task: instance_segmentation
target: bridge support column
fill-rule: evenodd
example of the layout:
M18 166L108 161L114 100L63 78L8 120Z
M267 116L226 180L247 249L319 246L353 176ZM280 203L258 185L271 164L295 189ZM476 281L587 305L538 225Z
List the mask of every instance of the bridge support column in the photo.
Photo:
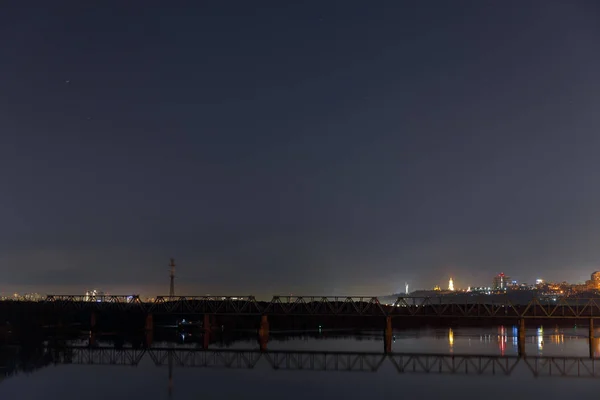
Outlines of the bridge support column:
M92 310L90 316L90 321L89 342L89 346L95 346L96 344L96 334L97 328L96 330L97 320L97 314L95 310Z
M204 314L203 323L203 349L208 349L210 343L211 327L211 316L208 314Z
M525 322L525 318L520 318L518 324L518 354L521 358L526 356L525 349L526 333Z
M596 341L594 333L594 322L593 318L590 318L589 323L589 356L590 358L594 358L594 350L596 342Z
M96 329L97 320L97 316L95 311L93 311L91 312L90 321L90 331L95 331Z
M261 351L266 351L267 349L267 345L269 337L269 327L268 316L266 315L262 315L261 318L260 326L258 332L258 337Z
M153 315L149 313L146 317L145 324L145 331L146 347L150 347L153 341L153 330L154 326L153 319Z
M393 336L392 319L389 315L386 318L386 324L384 334L384 349L385 353L391 353L392 351L392 340Z

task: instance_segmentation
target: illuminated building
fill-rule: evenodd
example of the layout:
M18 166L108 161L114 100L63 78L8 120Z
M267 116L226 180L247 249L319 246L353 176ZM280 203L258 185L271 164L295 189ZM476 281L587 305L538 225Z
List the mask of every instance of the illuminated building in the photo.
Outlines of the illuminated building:
M600 271L596 271L591 274L591 286L595 289L600 289Z
M510 278L503 273L501 273L496 276L493 279L492 289L495 290L505 290L508 286L510 282Z
M450 291L454 291L455 289L454 290L454 285L452 277L449 279L448 290Z
M441 287L440 289L439 285L435 285L433 289L435 291L441 291Z

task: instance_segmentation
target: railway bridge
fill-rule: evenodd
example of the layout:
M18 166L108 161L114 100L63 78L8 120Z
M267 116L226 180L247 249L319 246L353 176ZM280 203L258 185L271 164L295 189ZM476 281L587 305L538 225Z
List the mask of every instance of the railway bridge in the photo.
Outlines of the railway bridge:
M308 317L343 318L360 317L380 320L383 329L385 352L391 352L393 326L404 321L448 321L469 320L475 322L494 319L500 323L512 323L518 326L520 354L524 355L525 330L527 321L557 321L562 320L585 321L589 327L590 349L594 334L594 319L600 318L600 299L569 299L563 298L542 300L535 298L526 303L518 304L506 298L500 300L486 296L470 297L399 297L392 303L383 303L376 297L336 296L273 296L269 301L261 301L252 296L158 296L152 301L142 301L138 296L122 295L91 296L87 295L49 295L40 301L33 302L5 301L0 302L0 321L13 321L21 317L60 318L71 315L86 315L89 321L90 332L94 330L100 316L119 316L129 320L131 316L142 317L148 344L152 343L154 327L154 317L162 315L197 316L202 318L206 345L219 317L237 318L245 317L256 318L261 349L266 350L270 328L270 318L294 317L299 318Z

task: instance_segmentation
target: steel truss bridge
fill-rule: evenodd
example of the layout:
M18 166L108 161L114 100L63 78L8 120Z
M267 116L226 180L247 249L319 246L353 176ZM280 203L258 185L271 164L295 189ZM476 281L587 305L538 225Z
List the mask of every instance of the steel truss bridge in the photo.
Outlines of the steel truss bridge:
M119 296L50 295L38 302L28 302L58 311L104 310L109 311L135 311L150 314L201 314L247 316L267 315L282 316L352 316L458 318L537 318L576 319L600 317L600 298L543 300L534 299L524 304L517 304L507 299L501 300L491 300L485 296L475 297L398 297L393 304L384 304L376 297L286 296L275 296L269 301L259 301L252 296L161 296L150 302L144 302L137 296Z
M136 366L148 358L158 367L248 369L266 367L275 370L298 371L325 371L376 372L386 363L391 364L398 373L403 374L505 375L509 377L519 364L525 365L534 377L555 377L600 378L600 359L577 357L548 357L536 356L530 357L508 356L441 354L389 353L298 351L274 351L214 349L205 350L195 349L156 348L144 349L116 349L112 347L82 347L49 348L54 364L100 365L113 366Z

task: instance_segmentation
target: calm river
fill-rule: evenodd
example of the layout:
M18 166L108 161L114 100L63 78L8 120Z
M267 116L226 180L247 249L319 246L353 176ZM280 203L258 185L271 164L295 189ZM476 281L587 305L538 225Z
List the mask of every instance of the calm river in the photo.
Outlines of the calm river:
M267 352L260 352L258 343L253 339L211 343L207 351L192 337L173 332L173 341L154 342L151 348L138 347L125 341L117 344L107 339L98 339L94 347L89 347L85 340L56 343L51 345L3 346L0 351L0 399L94 400L143 399L275 399L279 400L310 399L472 399L541 398L552 399L584 397L593 398L600 392L600 360L591 359L587 327L540 327L527 330L526 357L519 357L516 328L515 327L431 329L396 331L391 354L383 354L382 332L344 332L321 329L313 332L272 332ZM592 342L593 357L600 357L600 347Z

